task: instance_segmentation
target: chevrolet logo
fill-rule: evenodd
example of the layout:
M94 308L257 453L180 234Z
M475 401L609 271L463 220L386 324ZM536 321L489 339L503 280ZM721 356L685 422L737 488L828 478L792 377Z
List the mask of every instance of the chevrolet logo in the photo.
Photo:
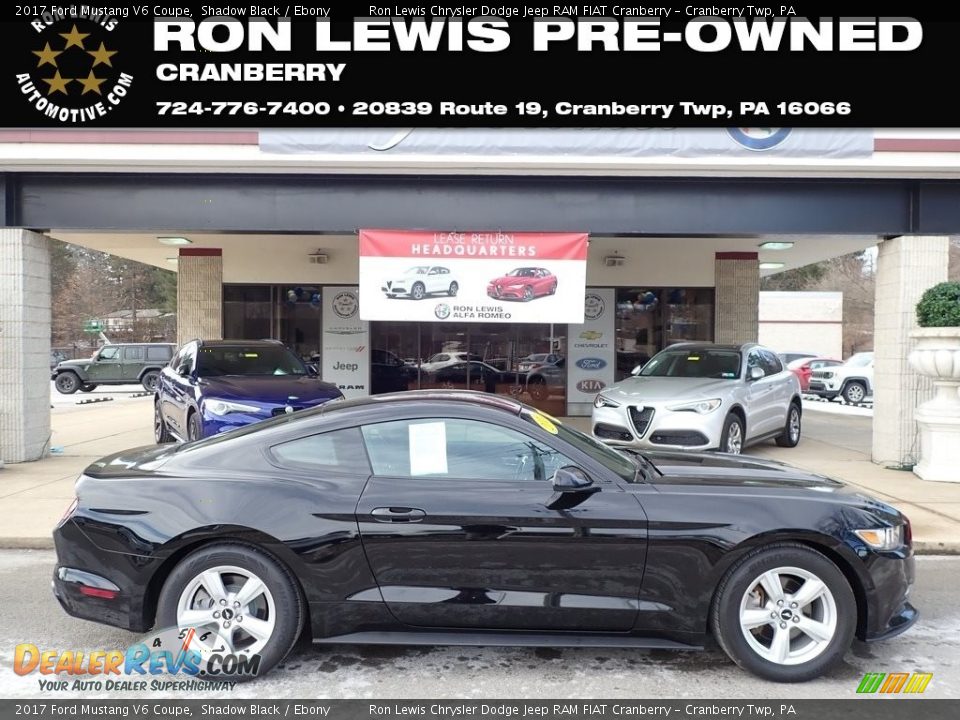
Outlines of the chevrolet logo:
M580 333L579 337L582 339L587 340L593 341L598 340L603 336L603 333L599 331L588 330Z

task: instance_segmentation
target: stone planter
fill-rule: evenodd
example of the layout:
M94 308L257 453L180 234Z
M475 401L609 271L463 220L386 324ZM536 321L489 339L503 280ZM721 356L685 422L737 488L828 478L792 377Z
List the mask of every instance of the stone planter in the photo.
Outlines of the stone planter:
M908 358L911 367L921 375L931 378L936 388L936 396L916 409L915 415L920 431L920 460L914 468L914 474L926 480L953 482L960 482L960 327L922 328L911 333L911 337L916 341L916 346Z

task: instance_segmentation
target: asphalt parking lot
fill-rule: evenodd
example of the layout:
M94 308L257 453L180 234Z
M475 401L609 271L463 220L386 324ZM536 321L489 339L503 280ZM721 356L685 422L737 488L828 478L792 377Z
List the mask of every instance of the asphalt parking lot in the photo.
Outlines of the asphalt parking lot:
M956 578L960 577L960 557L918 557L918 579L912 598L923 614L919 623L907 633L883 644L856 644L840 666L825 677L806 684L784 686L754 678L737 668L716 647L703 652L576 649L520 649L510 648L318 646L298 649L284 664L265 677L210 698L451 698L474 699L503 698L835 698L855 697L855 690L865 672L933 672L925 697L960 698L960 607L955 601ZM43 649L73 650L121 649L140 639L137 635L71 618L62 612L49 590L54 557L50 551L0 551L0 697L78 697L70 693L40 693L37 674L21 677L11 671L14 649L17 643L30 642ZM150 693L90 693L82 697L163 697Z

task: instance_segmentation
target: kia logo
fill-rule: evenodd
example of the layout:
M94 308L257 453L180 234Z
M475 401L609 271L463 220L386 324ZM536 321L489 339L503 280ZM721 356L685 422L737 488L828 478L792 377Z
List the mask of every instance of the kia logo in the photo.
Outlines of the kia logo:
M580 381L576 384L576 388L581 392L588 393L596 393L601 391L607 386L603 381L596 379L585 379Z
M588 370L597 370L605 368L608 362L600 358L584 358L576 361L576 366L581 369Z

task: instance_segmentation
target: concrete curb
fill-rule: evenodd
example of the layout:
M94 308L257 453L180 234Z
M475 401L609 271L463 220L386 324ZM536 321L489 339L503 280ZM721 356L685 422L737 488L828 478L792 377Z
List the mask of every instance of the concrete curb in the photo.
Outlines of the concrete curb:
M54 549L53 537L42 536L40 537L12 537L0 538L0 550L50 550ZM960 540L943 542L937 541L914 540L914 551L916 555L960 555Z

